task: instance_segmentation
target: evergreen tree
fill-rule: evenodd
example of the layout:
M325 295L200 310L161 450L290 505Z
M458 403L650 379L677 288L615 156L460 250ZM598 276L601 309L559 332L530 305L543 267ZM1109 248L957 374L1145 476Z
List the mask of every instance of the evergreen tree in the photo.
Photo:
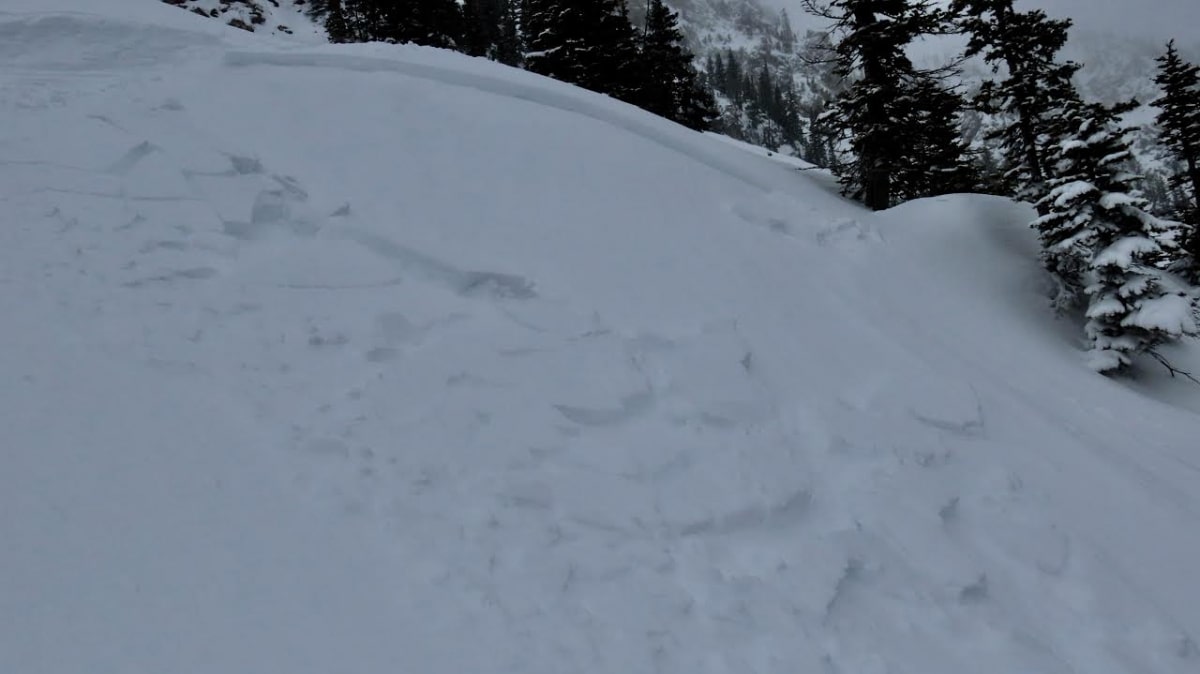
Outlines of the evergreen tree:
M634 102L642 108L661 116L701 130L707 129L715 113L715 102L692 65L693 55L684 47L684 36L678 25L678 15L667 7L661 0L650 0L637 61L638 89Z
M717 104L710 87L705 83L698 72L689 64L689 73L688 77L691 81L691 86L681 88L681 100L676 121L685 126L700 131L711 129L719 114Z
M584 48L579 33L578 10L571 7L571 3L560 0L524 0L522 18L526 49L523 59L528 70L562 81L576 83L582 80L581 67L582 59L576 52Z
M523 18L525 25L527 49L525 56L526 67L534 72L627 100L634 98L637 89L635 71L637 52L635 38L624 0L526 0Z
M917 74L910 77L905 87L906 95L901 101L902 126L906 135L906 156L896 167L894 179L894 191L898 199L907 200L956 193L976 192L980 182L979 172L972 163L959 123L964 104L962 95L948 88L936 77L925 74Z
M457 48L462 41L463 25L462 13L456 0L393 0L390 4L392 15L399 18L394 23L397 33L389 36L397 41L442 48Z
M1200 282L1200 67L1183 61L1171 40L1165 54L1158 58L1159 72L1155 80L1164 95L1153 103L1160 111L1157 120L1161 130L1162 142L1182 169L1171 176L1168 184L1169 192L1176 204L1172 216L1186 224L1185 246L1190 257L1187 272L1193 282Z
M959 27L969 38L966 56L981 55L997 74L1003 64L1006 73L1004 79L985 83L975 100L981 109L1006 116L1012 123L989 135L988 140L1000 140L1008 183L1013 184L1016 197L1040 203L1054 163L1053 150L1061 130L1056 125L1066 107L1079 99L1071 81L1079 65L1057 62L1058 53L1066 43L1071 22L1067 20L1050 20L1042 10L1016 11L1011 0L953 0L951 7L957 14Z
M805 73L804 94L797 96L798 115L805 121L807 131L804 143L803 158L817 166L830 167L834 163L837 132L826 124L823 115L835 97L844 87L845 81L836 73L836 66L829 57L833 52L833 45L828 34L821 31L808 31L800 57Z
M356 42L360 40L354 20L356 0L309 0L305 12L308 17L323 25L331 42L336 43Z
M590 26L590 34L584 67L584 78L579 84L591 90L606 94L627 102L637 102L642 78L638 71L639 59L637 35L631 23L626 0L575 0L575 4L581 4L587 11L581 13L586 24Z
M500 39L502 28L502 17L507 3L503 0L466 0L462 3L463 23L462 51L472 56L489 56L494 50Z
M324 24L330 41L334 43L344 43L353 41L353 36L342 6L341 0L325 0L324 4L325 18Z
M512 66L517 66L521 64L523 56L523 48L518 5L520 0L501 0L503 6L500 17L500 29L490 57L501 63Z
M448 48L458 47L462 40L462 15L456 0L312 0L307 12L315 19L323 20L331 41L338 42L389 41Z
M725 76L721 90L734 101L735 104L741 104L745 99L744 76L742 62L731 49L727 52Z
M781 10L779 21L779 37L780 47L783 52L790 54L794 52L796 48L797 37L786 9Z
M836 100L826 118L827 122L847 134L854 161L849 164L835 164L835 170L846 194L862 201L868 208L879 210L892 206L896 195L894 180L896 173L911 154L905 122L912 119L914 93L909 87L918 73L906 54L906 47L917 36L937 31L943 19L928 0L831 0L825 7L818 7L814 0L807 3L810 10L835 21L835 28L844 34L835 48L840 74L846 78L858 77Z
M764 59L761 50L750 56L744 50L710 53L707 76L701 79L696 95L702 96L700 109L705 111L705 117L712 119L712 128L726 135L757 145L780 150L788 149L801 154L807 153L806 121L824 108L824 100L816 102L801 95L797 89L795 74L783 63L770 67L771 59ZM719 93L725 100L724 110L718 110L712 92Z
M380 0L340 0L343 12L348 41L359 42L387 39L384 27L384 13L387 6Z
M1158 265L1168 252L1163 243L1171 225L1145 212L1147 202L1137 195L1135 177L1124 168L1131 155L1129 142L1116 123L1122 108L1074 102L1064 112L1063 122L1068 131L1062 142L1048 193L1040 202L1048 213L1034 222L1043 241L1043 261L1062 283L1067 299L1087 299L1086 334L1091 345L1090 362L1100 372L1115 373L1129 368L1133 357L1195 330L1188 299L1166 291Z

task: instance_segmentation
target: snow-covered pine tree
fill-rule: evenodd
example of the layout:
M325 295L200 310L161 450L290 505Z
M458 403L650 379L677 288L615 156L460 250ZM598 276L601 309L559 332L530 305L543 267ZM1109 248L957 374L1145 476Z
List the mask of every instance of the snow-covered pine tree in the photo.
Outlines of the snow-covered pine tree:
M500 31L489 57L501 63L512 66L517 66L521 64L523 56L523 39L520 27L520 0L501 0L503 5L500 20Z
M837 98L825 118L825 122L847 135L854 158L852 162L835 164L834 169L847 195L860 200L869 208L878 210L890 207L896 198L895 176L912 154L905 126L916 103L909 86L919 74L906 54L906 46L918 36L939 31L944 18L928 0L830 0L823 4L816 0L805 0L810 12L834 21L833 31L842 35L835 47L840 75L854 81Z
M1137 177L1125 169L1131 155L1129 142L1116 119L1127 108L1073 102L1065 109L1063 123L1068 130L1058 149L1058 158L1048 192L1039 204L1048 212L1033 223L1042 240L1044 264L1060 281L1066 299L1086 300L1086 335L1090 343L1089 362L1098 372L1118 373L1129 368L1134 357L1196 330L1188 297L1167 290L1160 266L1170 247L1171 224L1148 214L1145 200L1137 195Z
M637 53L635 38L624 0L525 0L523 19L526 41L525 65L528 69L543 75L627 100L634 97L637 82L635 68Z
M953 0L950 10L956 14L959 29L968 36L967 56L981 55L997 74L1004 67L1004 79L984 83L975 102L985 111L999 114L1011 121L987 138L1000 141L1006 179L1014 196L1039 204L1046 191L1046 181L1052 177L1053 153L1060 130L1056 127L1067 105L1079 99L1071 79L1080 65L1058 61L1058 54L1067 41L1071 20L1051 20L1042 10L1016 11L1013 0Z
M578 35L579 10L563 0L524 0L521 17L526 49L523 59L528 70L565 82L578 82L583 78L580 72L582 59L576 52L584 48Z
M363 41L370 38L364 35L365 19L362 12L367 8L358 0L309 0L305 13L312 19L323 24L331 43L345 43Z
M345 43L354 41L354 37L343 9L341 0L323 0L323 5L315 11L324 11L324 25L330 41L334 43Z
M1157 118L1160 129L1162 143L1182 169L1170 177L1169 187L1178 204L1172 216L1185 224L1185 248L1188 254L1184 271L1194 283L1200 283L1200 67L1182 60L1172 41L1167 44L1167 52L1158 58L1159 70L1156 80L1164 95L1152 104L1161 110Z
M700 130L706 129L716 113L711 94L701 81L692 64L693 58L684 45L684 36L678 25L678 16L660 0L650 0L640 42L637 73L639 80L635 103L650 112Z

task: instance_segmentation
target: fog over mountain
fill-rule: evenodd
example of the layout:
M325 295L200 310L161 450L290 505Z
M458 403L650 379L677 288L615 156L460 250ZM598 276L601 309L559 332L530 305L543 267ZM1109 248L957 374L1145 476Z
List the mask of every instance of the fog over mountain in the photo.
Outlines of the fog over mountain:
M1025 5L1043 7L1050 13L1071 17L1081 29L1160 39L1176 38L1182 41L1197 42L1195 27L1200 24L1200 4L1194 0L1143 0L1137 3L1126 0L1026 0Z
M1071 18L1075 25L1071 33L1071 41L1062 56L1083 64L1078 84L1085 95L1110 102L1133 97L1145 102L1157 96L1157 89L1152 82L1156 57L1162 53L1163 45L1168 39L1176 39L1185 58L1200 59L1200 36L1191 27L1200 25L1200 3L1195 0L1146 0L1136 3L1126 0L1017 0L1018 7L1042 7L1054 18ZM957 37L947 36L924 39L914 44L912 54L922 65L931 67L948 61L962 49L962 40ZM757 2L766 7L786 9L798 31L825 29L829 21L806 13L804 0L743 0L749 3ZM968 80L984 76L985 70L981 63L968 64L963 67Z
M1197 42L1194 29L1188 29L1200 25L1200 3L1195 0L1143 0L1137 3L1126 0L1021 0L1019 4L1029 7L1041 7L1053 15L1071 17L1080 28L1090 32L1108 32L1124 35L1165 40L1174 37L1183 42ZM786 9L796 17L804 16L803 0L763 0L765 4Z

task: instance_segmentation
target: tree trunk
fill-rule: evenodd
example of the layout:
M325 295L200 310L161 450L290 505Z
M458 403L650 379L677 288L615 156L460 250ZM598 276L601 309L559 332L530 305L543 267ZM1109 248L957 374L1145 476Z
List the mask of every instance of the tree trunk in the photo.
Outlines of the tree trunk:
M1193 189L1193 225L1200 231L1200 164L1197 160L1197 156L1200 152L1195 148L1188 148L1191 150L1186 157L1188 168L1188 173ZM1193 236L1200 236L1199 232Z
M881 152L876 146L880 139L873 137L877 131L867 141L861 144L859 163L863 188L863 203L872 210L882 210L891 207L891 170ZM864 83L876 89L867 100L866 115L878 128L887 122L887 112L882 100L880 91L889 88L888 74L882 66L883 56L864 44L862 52ZM857 30L862 31L878 22L874 12L860 7L854 16Z

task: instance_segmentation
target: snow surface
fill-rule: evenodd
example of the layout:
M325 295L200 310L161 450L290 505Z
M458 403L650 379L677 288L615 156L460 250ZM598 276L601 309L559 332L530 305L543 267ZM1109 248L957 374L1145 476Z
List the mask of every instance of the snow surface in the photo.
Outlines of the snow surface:
M0 672L322 673L607 672L1191 673L1200 669L1200 447L1200 397L1193 385L1148 365L1129 385L1087 371L1078 326L1050 315L1024 208L999 199L947 196L872 215L830 193L827 176L684 129L598 95L462 55L410 47L314 46L239 31L145 0L6 0L0 11L0 306L7 347L0 350ZM1200 372L1194 341L1167 352L1180 368Z

